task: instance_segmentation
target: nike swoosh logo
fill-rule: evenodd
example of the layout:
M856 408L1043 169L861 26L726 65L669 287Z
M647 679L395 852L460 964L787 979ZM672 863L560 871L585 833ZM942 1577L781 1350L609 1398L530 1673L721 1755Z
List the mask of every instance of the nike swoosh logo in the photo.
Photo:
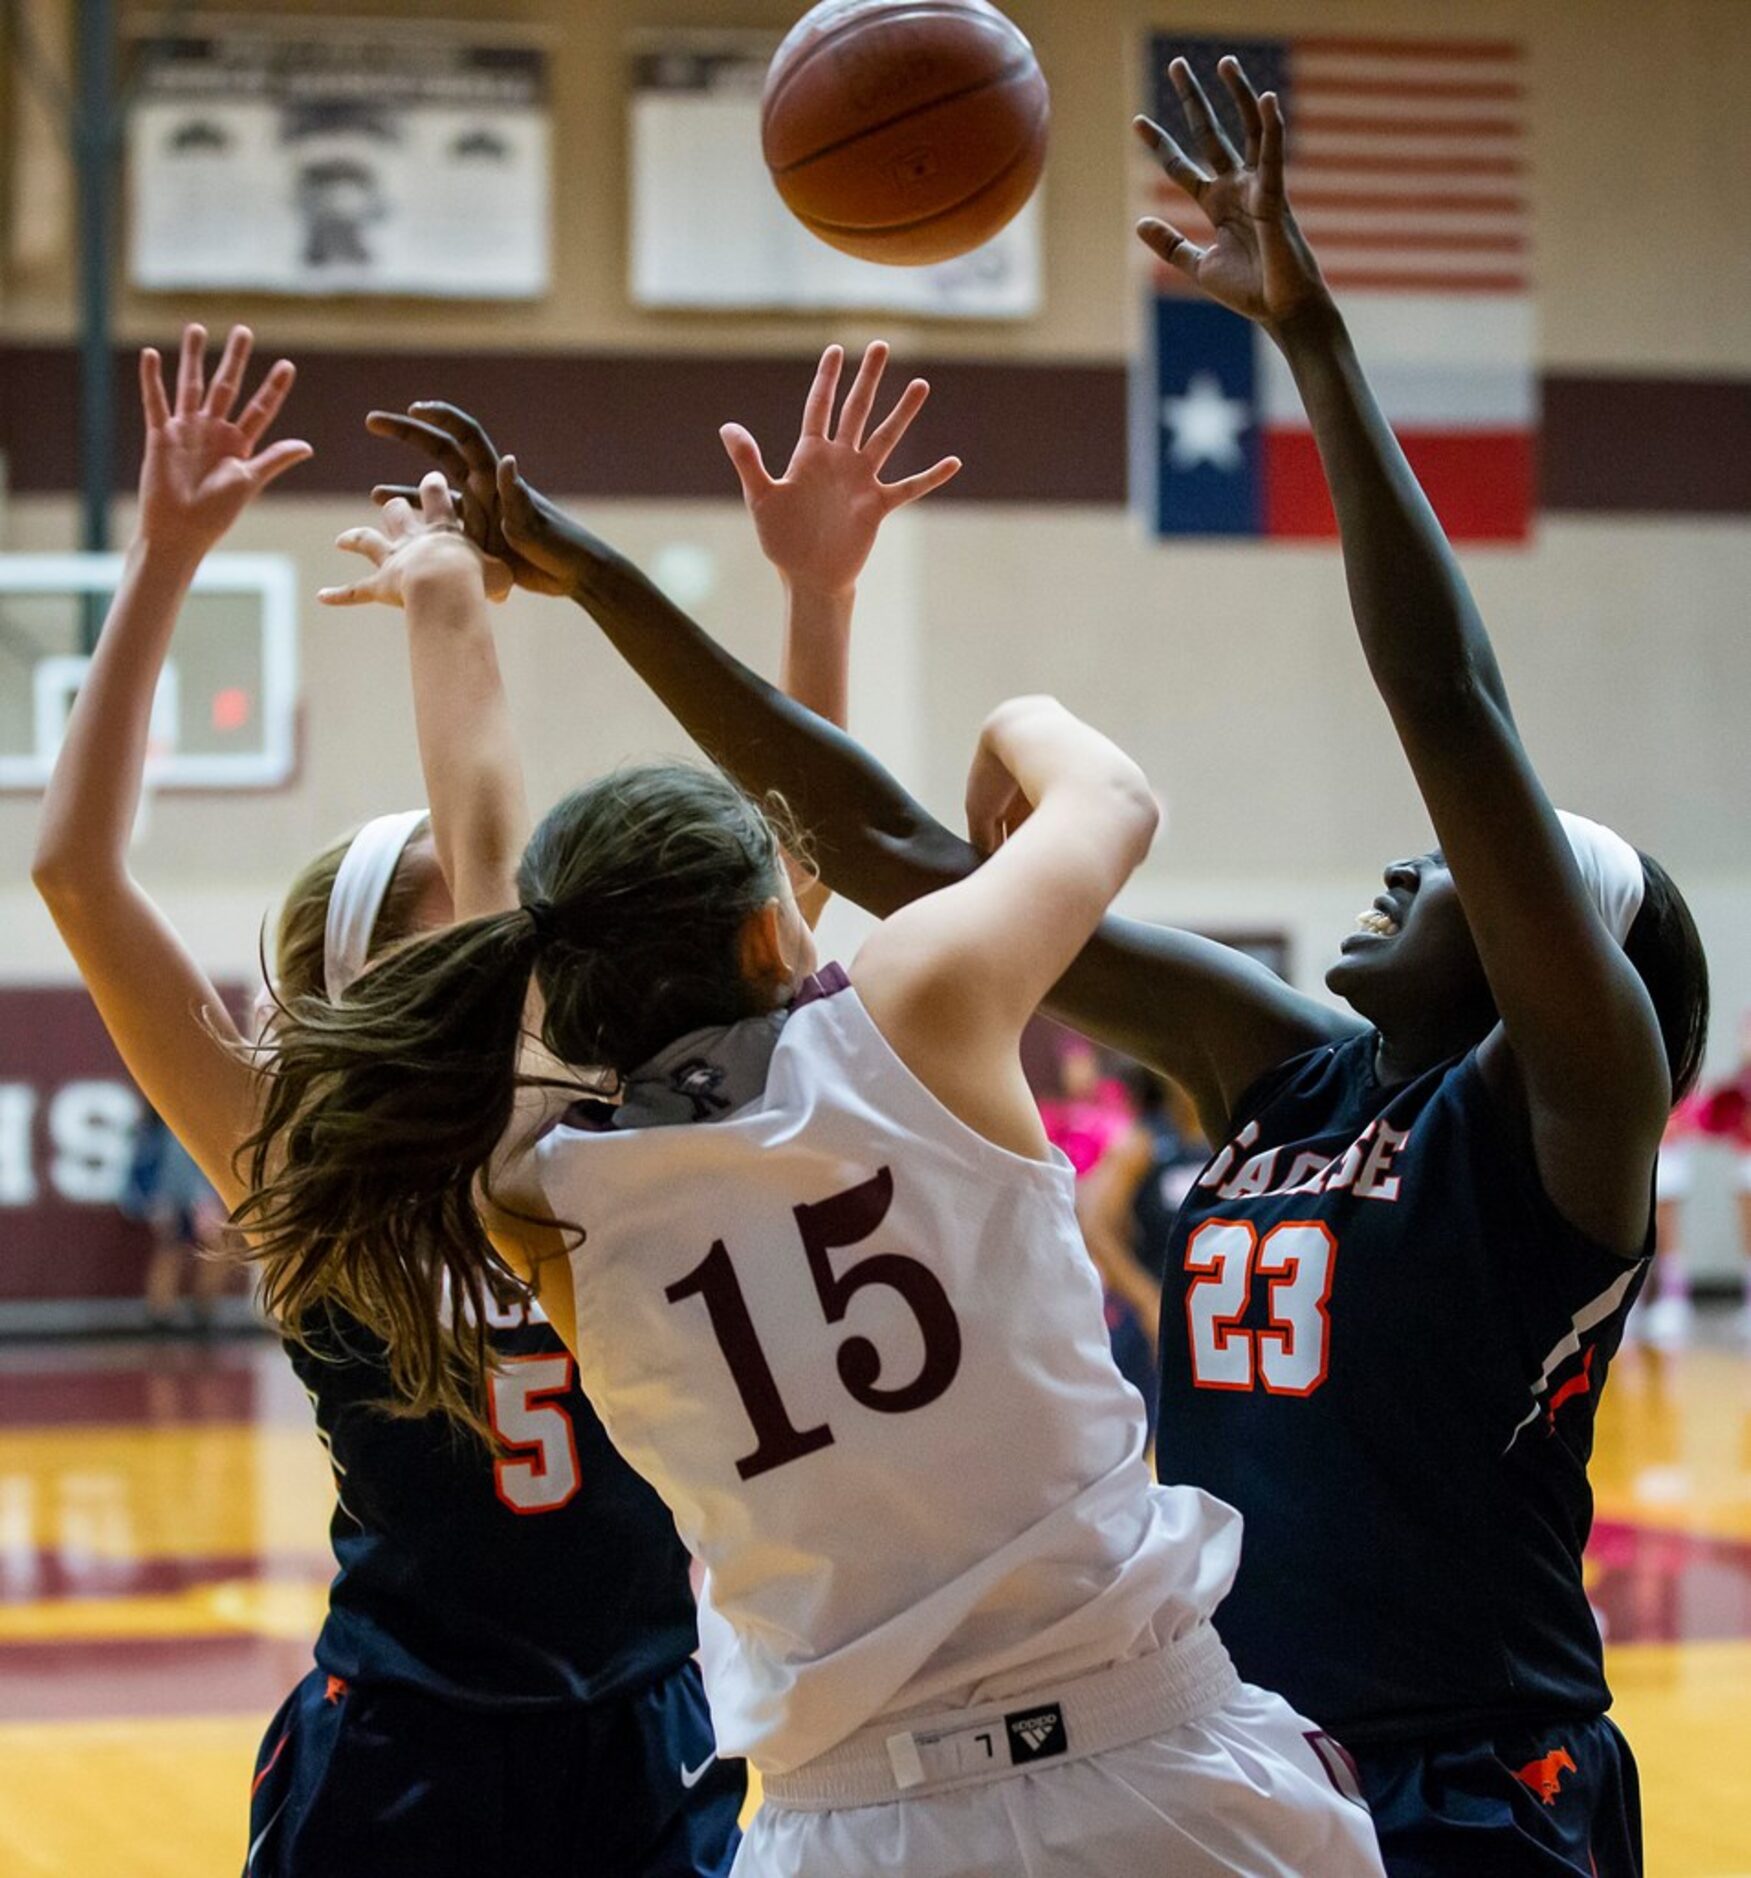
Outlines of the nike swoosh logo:
M683 1763L679 1770L681 1782L685 1789L692 1789L716 1761L718 1757L715 1751L695 1768L690 1769Z

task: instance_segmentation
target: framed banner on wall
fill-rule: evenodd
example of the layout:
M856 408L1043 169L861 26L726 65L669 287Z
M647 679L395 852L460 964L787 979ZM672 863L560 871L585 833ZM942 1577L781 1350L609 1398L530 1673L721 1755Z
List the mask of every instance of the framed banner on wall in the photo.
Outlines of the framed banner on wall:
M788 211L773 184L762 157L760 103L767 66L780 41L778 34L680 32L637 34L630 59L631 290L634 302L651 307L814 309L844 307L953 318L1022 319L1038 312L1042 293L1040 194L987 243L953 260L917 267L883 266L838 252L808 232Z
M130 276L136 286L151 289L255 290L296 294L383 294L514 299L539 297L549 285L550 168L546 54L538 47L463 31L409 36L404 24L315 19L301 24L194 19L174 36L138 41L138 96L129 117Z

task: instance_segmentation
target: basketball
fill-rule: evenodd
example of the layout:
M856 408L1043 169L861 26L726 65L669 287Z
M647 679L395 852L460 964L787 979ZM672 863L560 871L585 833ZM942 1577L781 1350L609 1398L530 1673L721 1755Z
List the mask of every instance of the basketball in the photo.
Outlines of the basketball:
M762 98L762 152L780 196L798 219L826 244L860 258L898 266L916 266L956 257L986 242L1018 213L1036 187L1045 159L1049 105L1048 88L1028 39L987 0L823 0L792 28L772 60Z

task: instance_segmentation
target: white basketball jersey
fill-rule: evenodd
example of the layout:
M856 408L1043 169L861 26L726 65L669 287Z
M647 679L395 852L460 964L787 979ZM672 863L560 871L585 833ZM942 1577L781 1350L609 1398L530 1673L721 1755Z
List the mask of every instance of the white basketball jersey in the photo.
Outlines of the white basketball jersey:
M775 1774L799 1766L881 1715L1002 1697L1166 1644L1205 1621L1228 1589L1239 1555L1240 1516L1197 1490L1155 1486L1145 1461L1143 1407L1111 1360L1099 1282L1081 1241L1068 1162L1036 1163L993 1145L950 1114L894 1055L837 967L835 992L798 1005L782 1025L761 1095L717 1121L595 1133L559 1128L537 1150L549 1206L585 1233L572 1255L580 1380L617 1448L665 1499L688 1546L704 1565L700 1653L721 1751Z

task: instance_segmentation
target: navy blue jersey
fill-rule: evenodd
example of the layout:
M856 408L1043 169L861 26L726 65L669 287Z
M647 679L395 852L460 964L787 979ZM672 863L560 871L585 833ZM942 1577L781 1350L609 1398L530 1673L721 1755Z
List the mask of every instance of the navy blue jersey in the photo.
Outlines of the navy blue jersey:
M478 1438L438 1417L406 1418L385 1412L392 1395L382 1344L349 1318L337 1317L314 1338L315 1351L287 1343L333 1461L339 1498L330 1533L339 1568L315 1654L320 1668L348 1683L398 1684L476 1707L525 1707L596 1702L672 1674L698 1645L687 1558L665 1506L613 1449L577 1384L575 1360L539 1312L528 1322L520 1305L492 1328L502 1366L492 1381L492 1413L506 1451L496 1459Z
M1475 1052L1386 1090L1375 1081L1372 1033L1292 1059L1251 1089L1235 1115L1235 1133L1200 1176L1178 1217L1164 1298L1158 1469L1163 1480L1191 1482L1238 1506L1247 1522L1239 1576L1216 1621L1242 1673L1350 1741L1407 1739L1601 1711L1609 1704L1597 1627L1582 1588L1581 1558L1593 1511L1586 1473L1597 1400L1646 1262L1619 1258L1567 1223L1543 1191L1528 1142L1485 1083Z

